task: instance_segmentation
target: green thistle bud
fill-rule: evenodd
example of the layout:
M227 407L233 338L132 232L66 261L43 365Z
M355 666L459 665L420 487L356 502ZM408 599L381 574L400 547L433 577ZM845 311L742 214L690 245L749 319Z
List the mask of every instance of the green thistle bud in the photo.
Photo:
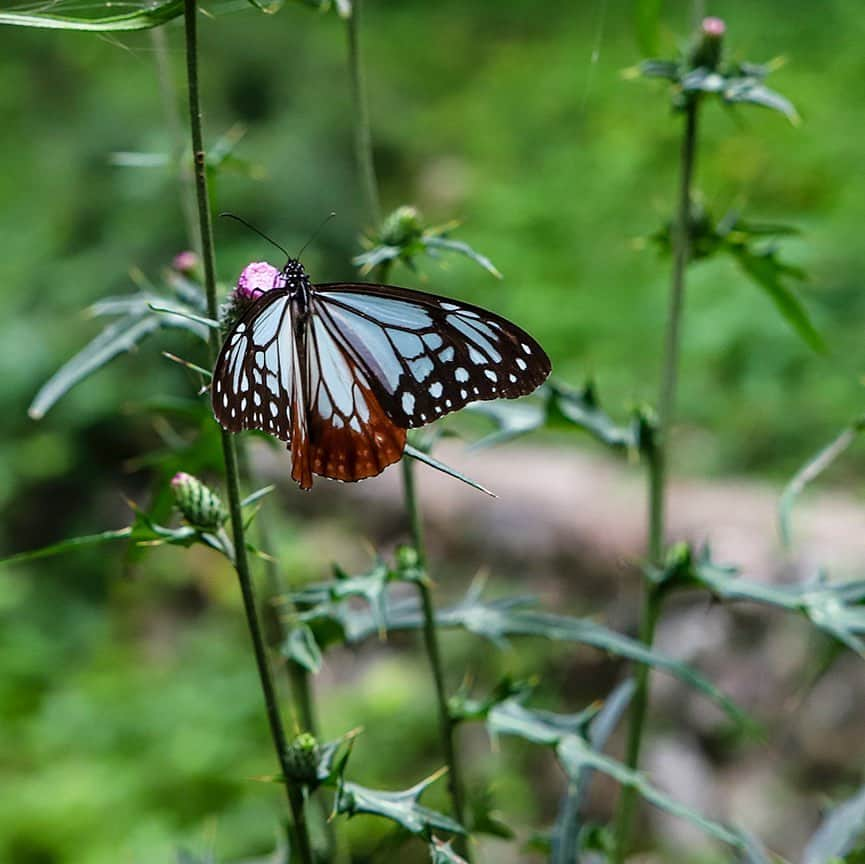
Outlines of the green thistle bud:
M171 479L171 485L177 507L185 519L194 527L213 531L221 527L228 518L227 512L220 498L197 478L184 472L179 472Z
M385 245L401 247L417 240L422 236L423 230L422 220L419 211L414 206L404 205L399 207L386 217L383 222L380 233L381 242Z
M416 548L408 545L400 545L396 551L396 558L398 569L402 571L414 570L420 566L420 557Z
M312 784L318 779L318 766L320 758L320 748L316 739L311 733L300 733L288 746L286 752L286 769L288 773L287 780L295 783Z

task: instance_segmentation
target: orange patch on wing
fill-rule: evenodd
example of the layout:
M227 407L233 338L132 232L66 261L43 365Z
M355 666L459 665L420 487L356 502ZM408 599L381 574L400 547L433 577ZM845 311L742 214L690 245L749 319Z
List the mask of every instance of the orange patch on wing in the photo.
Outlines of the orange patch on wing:
M350 422L337 414L325 419L314 411L310 411L308 456L311 471L318 475L343 481L356 481L378 475L388 466L398 461L402 456L406 441L406 430L395 425L385 414L373 393L355 382L369 410L368 417L362 423L359 416L354 415L354 422L358 428L353 428Z

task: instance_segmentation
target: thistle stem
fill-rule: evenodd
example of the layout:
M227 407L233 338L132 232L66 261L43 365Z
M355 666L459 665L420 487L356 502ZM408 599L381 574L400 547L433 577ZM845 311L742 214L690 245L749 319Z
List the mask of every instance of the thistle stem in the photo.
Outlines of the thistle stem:
M361 0L352 0L347 20L348 58L354 116L354 141L356 161L367 214L375 226L381 221L381 211L374 163L369 113L359 39L359 19L361 11Z
M201 247L196 210L196 195L191 172L183 157L186 148L183 126L172 78L171 62L164 25L152 28L149 32L153 50L160 96L163 106L166 124L171 140L171 154L172 164L178 172L181 209L189 247L201 255Z
M422 524L414 480L413 463L404 456L401 463L405 504L409 522L412 540L423 576L418 584L423 616L423 634L424 644L434 683L436 697L442 753L448 770L448 785L453 815L460 824L464 823L463 787L455 740L455 726L449 710L443 667L436 626L434 605L429 584ZM381 221L381 211L372 148L372 141L359 39L359 20L361 0L353 0L347 23L348 39L348 57L354 109L355 139L355 153L368 217L375 226ZM471 861L466 837L460 836L455 839L455 848L466 860ZM380 281L386 283L391 261L380 264L378 275Z
M674 259L668 309L655 441L648 460L649 506L648 557L654 568L663 566L666 506L667 467L671 429L674 420L679 364L682 313L684 301L686 269L691 255L691 202L697 138L698 97L691 97L685 109L685 121L680 158L680 181L677 214L673 239ZM630 714L626 756L626 765L635 770L639 767L642 739L647 713L650 684L650 668L646 665L638 665L635 674L636 684ZM623 863L629 849L636 801L636 791L629 787L622 789L616 820L616 848L614 864ZM657 585L646 579L639 630L640 640L650 647L653 643L656 626L661 613L662 595Z
M230 433L220 429L226 477L226 486L235 555L235 567L239 581L248 625L251 637L273 743L285 783L286 792L293 817L294 850L301 864L312 864L312 855L305 818L303 789L288 782L287 744L275 689L269 667L264 637L258 616L247 551L239 485L239 468L234 439ZM202 128L198 70L196 0L185 0L184 10L190 131L194 162L194 174L208 312L211 318L218 318L213 235ZM218 348L218 335L211 329L210 350L213 359Z
M425 548L421 515L414 482L414 464L409 458L403 457L401 464L405 502L413 545L416 551L422 576L417 583L422 606L424 646L434 681L442 751L448 770L448 786L454 817L460 824L464 824L464 807L463 788L460 764L457 755L455 736L456 729L449 708L435 618L435 610L428 579ZM465 836L460 836L454 842L459 854L471 861Z

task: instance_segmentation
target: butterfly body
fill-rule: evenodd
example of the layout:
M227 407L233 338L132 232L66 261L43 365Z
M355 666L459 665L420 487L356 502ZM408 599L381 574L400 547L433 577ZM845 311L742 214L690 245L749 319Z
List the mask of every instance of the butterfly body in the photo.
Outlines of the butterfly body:
M527 333L494 313L439 296L392 286L358 283L312 284L300 262L290 258L281 271L262 263L253 265L257 282L247 291L243 275L235 296L242 302L239 316L228 332L213 374L212 403L217 420L229 431L258 428L286 442L292 455L292 477L305 489L311 488L313 474L348 481L374 476L402 457L408 429L429 423L475 400L521 397L535 389L549 375L550 362L541 348Z

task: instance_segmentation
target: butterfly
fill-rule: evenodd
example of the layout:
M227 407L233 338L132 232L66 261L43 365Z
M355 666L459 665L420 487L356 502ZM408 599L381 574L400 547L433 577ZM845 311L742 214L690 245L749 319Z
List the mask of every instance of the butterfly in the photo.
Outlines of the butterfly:
M211 391L213 412L221 425L231 432L258 428L286 442L292 458L292 477L304 490L312 487L314 474L347 482L373 477L401 458L406 445L406 429L423 426L474 401L518 397L534 391L547 377L552 366L541 346L523 330L495 313L441 296L389 285L358 283L312 284L299 260L289 257L281 271L262 261L246 266L234 295L238 314L228 331L214 369Z

